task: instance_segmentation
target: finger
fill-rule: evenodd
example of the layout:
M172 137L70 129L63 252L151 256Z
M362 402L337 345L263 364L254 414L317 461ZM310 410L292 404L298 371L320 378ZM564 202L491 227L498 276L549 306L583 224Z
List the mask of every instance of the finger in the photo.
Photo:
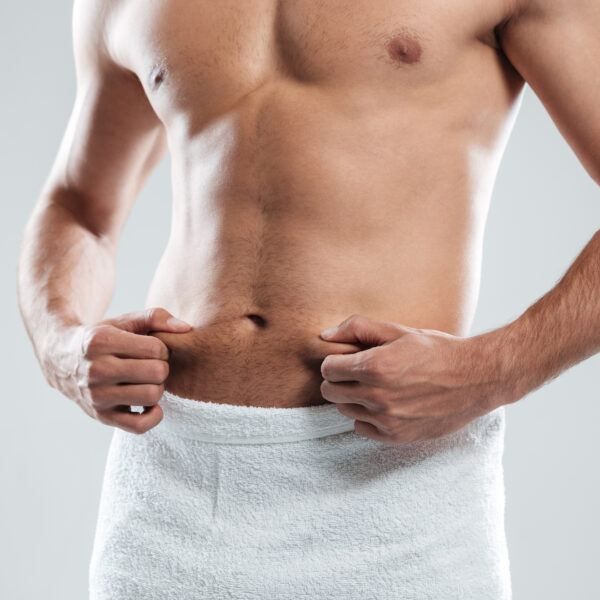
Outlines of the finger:
M395 432L394 427L396 419L385 414L381 413L374 413L368 410L366 407L359 404L349 404L341 404L337 405L339 412L352 419L369 423L376 427L382 434L390 436Z
M326 356L329 354L346 354L358 352L367 349L367 346L356 342L352 343L348 343L325 340L318 337L311 339L307 342L310 344L311 356L318 357L322 360Z
M443 419L432 418L430 419L424 418L417 420L406 420L402 419L398 420L392 430L387 432L379 428L379 433L386 437L388 442L395 445L408 444L419 441L423 441L441 436L450 424Z
M325 399L335 403L343 403L360 404L375 412L382 412L384 408L376 399L376 395L380 389L357 381L332 382L328 380L324 380L321 384L320 390L322 395Z
M92 329L84 343L84 349L86 356L91 357L104 354L112 354L118 357L141 358L169 360L169 349L162 340L152 336L133 333L108 324L102 324Z
M158 403L142 413L134 413L130 412L129 407L118 407L105 411L97 411L98 420L106 424L116 426L129 432L139 434L144 433L158 424L162 419L164 415L162 409Z
M169 372L169 365L166 361L158 360L136 359L117 359L116 383L125 384L140 384L144 383L151 384L162 384L168 376Z
M374 385L379 380L374 370L375 358L376 354L379 348L375 347L350 354L331 354L325 357L321 364L321 374L323 378L331 382L350 381L361 381L368 384Z
M162 360L142 359L133 359L119 358L110 355L100 357L93 361L89 371L89 385L94 386L121 383L139 383L162 384L166 379L169 372L169 366L168 362Z
M116 384L91 388L90 393L92 399L93 405L96 410L106 410L115 406L121 405L136 406L152 406L158 403L162 397L164 390L164 384Z
M370 346L377 346L393 340L410 329L395 323L373 319L363 315L353 314L336 327L322 331L320 336L328 341L351 342L358 342Z
M192 326L175 317L165 309L160 307L152 307L137 311L124 314L107 321L118 327L133 333L145 334L151 331L169 331L180 332L189 330Z
M373 441L384 442L390 444L390 436L380 431L376 426L371 423L364 421L356 420L354 425L354 429L356 433L363 436L375 440Z
M383 441L393 445L399 445L435 439L456 433L473 419L472 415L468 415L464 410L450 417L413 420L399 420L395 426L393 433L387 433L380 428L365 420L357 420L355 424L355 431L377 441Z

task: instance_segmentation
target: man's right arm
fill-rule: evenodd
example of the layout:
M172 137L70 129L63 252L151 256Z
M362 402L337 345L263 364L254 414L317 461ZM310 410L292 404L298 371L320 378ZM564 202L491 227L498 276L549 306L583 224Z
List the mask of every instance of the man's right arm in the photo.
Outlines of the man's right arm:
M48 382L79 403L86 402L81 383L81 364L74 364L74 354L80 351L83 339L74 333L98 323L110 303L113 292L118 241L127 217L142 186L152 170L168 151L164 127L154 112L137 77L111 59L109 48L109 36L105 26L110 0L75 0L73 12L73 41L77 86L73 109L52 167L25 228L17 271L19 307L36 355ZM144 333L143 328L173 330L166 325L167 311L159 309L130 315L130 319L121 319L122 329L135 333ZM137 336L133 343L140 358L149 354L163 363L169 353L159 340L151 336ZM165 369L154 368L152 380ZM90 404L85 410L92 416L96 415ZM104 338L110 338L110 332L103 331ZM109 365L106 355L102 364ZM142 361L151 369L150 361ZM95 333L87 331L88 338Z

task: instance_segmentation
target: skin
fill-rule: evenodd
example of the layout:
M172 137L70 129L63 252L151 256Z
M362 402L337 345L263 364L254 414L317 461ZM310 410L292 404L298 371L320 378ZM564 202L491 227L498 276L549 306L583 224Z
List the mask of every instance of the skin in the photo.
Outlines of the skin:
M331 402L356 421L356 432L392 444L440 436L499 406L514 402L573 364L598 351L600 343L599 278L599 235L595 235L558 285L514 321L493 331L467 337L477 302L483 235L492 187L526 81L531 85L592 178L600 183L600 128L598 86L593 83L600 57L600 11L592 0L498 0L488 3L435 1L415 10L412 4L380 0L358 6L332 2L185 3L181 0L162 0L149 5L138 0L76 0L73 23L78 95L57 155L25 232L18 275L20 309L47 380L100 421L143 434L163 418L158 402L164 389L191 399L261 406L293 407ZM102 322L113 291L117 246L126 218L145 180L170 150L173 182L171 236L151 284L143 310ZM179 329L166 324L172 314L190 325ZM148 405L144 415L128 415L127 406ZM319 331L340 324L337 334L326 339Z

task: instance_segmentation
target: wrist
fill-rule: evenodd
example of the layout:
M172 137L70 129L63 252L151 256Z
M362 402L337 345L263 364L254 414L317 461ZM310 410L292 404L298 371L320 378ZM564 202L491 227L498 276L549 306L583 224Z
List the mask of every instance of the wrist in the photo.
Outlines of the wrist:
M37 346L36 351L43 373L48 383L53 387L58 389L61 387L59 382L68 376L70 369L69 360L79 348L76 348L77 340L77 334L82 324L74 322L63 322L59 325L57 324L46 331Z
M519 334L521 323L518 319L503 326L470 338L476 345L479 358L485 366L485 380L489 388L487 397L492 409L513 403L525 396L530 390L530 384L527 378L528 368L522 348L522 340Z

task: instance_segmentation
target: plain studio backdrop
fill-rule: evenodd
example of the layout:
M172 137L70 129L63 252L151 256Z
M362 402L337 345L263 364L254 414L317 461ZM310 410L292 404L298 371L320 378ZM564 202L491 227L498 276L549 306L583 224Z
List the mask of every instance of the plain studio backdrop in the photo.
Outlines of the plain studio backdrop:
M71 40L71 2L3 2L0 6L1 27L0 46L4 58L0 115L2 135L0 139L3 204L1 224L3 337L1 367L4 387L0 425L0 464L3 489L0 499L0 598L80 600L87 596L87 576L105 459L113 429L90 418L76 405L46 384L18 313L16 291L16 264L24 226L51 166L74 101L75 82ZM508 408L504 461L506 488L506 527L515 600L576 598L582 600L599 598L600 480L600 407L598 395L600 357L596 354ZM479 303L471 334L483 332L514 319L555 284L600 225L600 192L567 145L529 87L500 168L487 222ZM171 201L170 162L168 155L148 180L125 227L119 250L116 292L105 317L142 308L151 276L168 239Z

